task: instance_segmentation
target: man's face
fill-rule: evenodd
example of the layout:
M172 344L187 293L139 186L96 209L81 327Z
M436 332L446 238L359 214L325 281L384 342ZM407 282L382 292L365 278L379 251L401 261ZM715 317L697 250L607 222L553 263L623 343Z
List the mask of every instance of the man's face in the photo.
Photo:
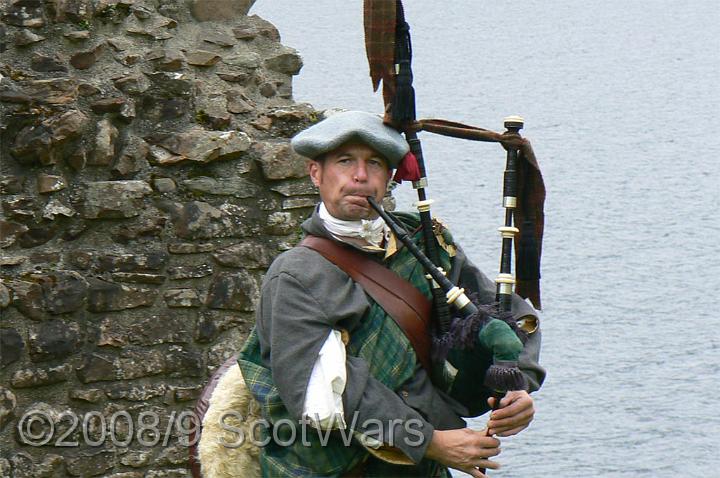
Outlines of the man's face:
M338 219L349 220L371 219L377 217L377 213L372 209L365 197L372 196L379 204L384 195L390 178L390 170L385 159L370 147L361 143L346 143L325 155L323 162L311 161L309 168L310 177L319 190L321 198L330 214Z

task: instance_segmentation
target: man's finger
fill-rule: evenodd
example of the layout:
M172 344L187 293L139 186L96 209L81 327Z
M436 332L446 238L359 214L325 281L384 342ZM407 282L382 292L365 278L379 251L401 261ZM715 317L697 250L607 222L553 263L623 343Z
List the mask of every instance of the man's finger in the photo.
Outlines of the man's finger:
M523 424L529 423L533 420L534 416L534 412L525 410L517 414L504 418L499 419L497 418L491 418L488 422L488 428L495 429L513 427Z
M504 437L514 436L527 428L528 428L529 424L526 424L519 427L510 430L497 433L497 436Z
M517 401L506 407L493 411L490 416L491 420L498 420L520 415L526 416L530 416L534 415L534 409L532 401L524 402L526 401Z
M470 475L475 478L488 478L487 475L483 474L478 468L472 467L470 468L465 468L459 469L462 471Z

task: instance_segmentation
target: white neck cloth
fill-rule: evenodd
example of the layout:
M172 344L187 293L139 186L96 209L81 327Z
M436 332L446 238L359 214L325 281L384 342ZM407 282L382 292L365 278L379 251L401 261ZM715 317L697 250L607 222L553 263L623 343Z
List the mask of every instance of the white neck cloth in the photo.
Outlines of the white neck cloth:
M321 201L318 213L328 231L335 236L358 238L364 240L373 246L380 247L385 234L386 225L381 217L371 220L367 220L349 221L338 219L330 214L324 204Z

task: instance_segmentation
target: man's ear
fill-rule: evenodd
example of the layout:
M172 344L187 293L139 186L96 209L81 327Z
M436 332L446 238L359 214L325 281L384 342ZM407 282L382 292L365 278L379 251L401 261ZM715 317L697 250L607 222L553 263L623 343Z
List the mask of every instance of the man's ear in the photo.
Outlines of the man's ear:
M308 170L311 180L316 187L320 185L322 177L322 167L319 162L312 160L308 160Z

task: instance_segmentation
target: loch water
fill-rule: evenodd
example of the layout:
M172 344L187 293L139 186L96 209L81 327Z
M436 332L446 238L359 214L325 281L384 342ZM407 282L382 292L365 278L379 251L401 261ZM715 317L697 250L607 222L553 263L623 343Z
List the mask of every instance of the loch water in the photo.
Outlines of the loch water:
M502 118L517 113L527 120L523 134L532 141L547 186L546 221L542 263L542 362L548 371L547 382L536 396L537 414L532 426L519 436L504 440L499 477L720 477L720 314L717 309L720 296L720 3L716 0L656 0L584 2L569 0L502 2L408 0L404 2L413 40L418 117L439 117L502 131ZM322 108L339 107L381 112L381 97L372 93L364 50L361 2L260 0L252 10L279 27L284 43L299 50L306 64L294 83L295 99ZM444 219L474 261L493 278L498 268L500 241L496 228L502 223L501 188L504 154L499 146L422 134L434 213ZM397 191L400 208L410 208L414 191L405 183ZM472 426L482 428L484 419L477 419Z

